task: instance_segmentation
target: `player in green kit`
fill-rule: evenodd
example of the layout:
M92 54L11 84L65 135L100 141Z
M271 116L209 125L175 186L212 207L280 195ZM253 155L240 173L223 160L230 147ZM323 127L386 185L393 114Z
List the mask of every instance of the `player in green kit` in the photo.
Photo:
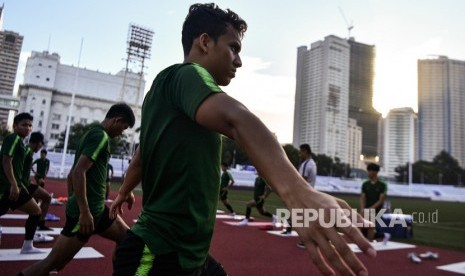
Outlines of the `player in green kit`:
M134 202L133 189L142 181L142 210L137 221L116 249L113 275L227 275L223 268L209 254L217 210L220 181L221 133L236 141L288 208L307 208L342 211L338 202L334 197L319 192L308 186L304 180L288 159L282 147L264 124L243 105L225 93L220 86L227 86L235 76L237 69L243 65L240 56L243 36L247 28L247 23L231 10L223 10L212 4L192 4L183 25L182 38L184 61L166 68L158 74L144 100L143 106L139 148L131 162L127 175L118 195L110 208L110 214L114 217L125 201L130 205ZM323 258L329 255L329 261L342 275L366 273L366 269L347 245L345 238L351 239L365 252L375 256L374 250L359 231L350 226L340 229L345 234L344 239L338 234L335 227L324 228L314 221L309 227L296 229L305 243L313 261L324 274L335 273Z
M33 162L33 154L42 148L43 142L44 137L42 133L38 132L32 132L29 139L28 145L25 146L25 158L22 181L28 192L32 197L41 202L40 206L41 210L41 214L38 227L39 227L39 230L46 231L50 231L53 230L45 225L45 215L46 215L51 201L51 197L49 193L41 186L31 183L30 178L30 173L32 168ZM49 236L40 234L36 234L34 238L34 242L45 242L52 241L54 238Z
M248 202L246 208L246 215L244 219L237 224L243 226L247 225L250 219L251 211L252 211L252 207L256 207L260 214L264 216L272 218L272 224L274 225L277 220L276 216L265 210L263 206L264 206L265 200L271 192L271 190L267 184L264 178L263 179L260 175L256 177L254 185L254 199Z
M14 133L5 137L0 153L1 157L0 168L0 216L4 214L10 209L14 210L17 209L30 215L25 223L25 239L20 252L23 254L43 253L43 250L38 249L33 246L33 240L41 215L41 209L34 200L23 185L22 180L24 172L25 150L23 139L29 135L32 129L32 125L33 117L28 113L21 113L15 116L13 124Z
M48 173L50 167L50 163L49 159L46 158L47 154L47 150L43 149L40 154L40 158L39 158L35 160L34 161L32 165L36 165L36 170L32 167L33 172L35 173L34 177L37 185L44 187L45 185L45 179Z
M222 172L221 177L220 188L220 192L219 197L222 202L227 209L228 209L230 213L233 217L236 215L232 207L228 201L228 196L227 198L228 192L228 187L234 185L234 180L232 176L228 171L228 167L227 163L223 162L221 165Z
M107 113L105 119L99 124L92 128L82 137L76 152L73 166L68 176L68 191L70 195L66 207L66 223L51 252L45 259L23 270L19 275L49 275L50 271L62 269L86 243L92 234L98 234L103 237L119 243L129 228L120 216L110 219L108 209L105 205L105 191L107 172L107 166L110 155L109 140L121 135L129 127L134 126L135 120L133 110L126 104L120 103L112 106Z

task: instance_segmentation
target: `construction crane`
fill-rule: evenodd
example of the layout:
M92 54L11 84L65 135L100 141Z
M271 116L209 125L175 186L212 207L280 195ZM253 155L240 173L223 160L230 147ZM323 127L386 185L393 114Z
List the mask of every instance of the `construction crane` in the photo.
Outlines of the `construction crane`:
M347 26L348 34L348 38L346 39L350 39L351 37L351 31L354 27L352 19L349 24L349 22L346 17L341 7L340 6L338 7L341 14Z

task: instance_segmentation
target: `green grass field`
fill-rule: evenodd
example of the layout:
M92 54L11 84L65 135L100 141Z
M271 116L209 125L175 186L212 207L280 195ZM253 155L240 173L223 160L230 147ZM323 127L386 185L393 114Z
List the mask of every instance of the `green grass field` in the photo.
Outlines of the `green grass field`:
M417 223L413 227L413 238L407 241L413 243L465 251L465 203L438 202L420 199L402 198L389 198L391 205L391 209L400 208L404 214L412 214L414 219ZM246 204L253 196L253 191L249 190L239 190L229 189L228 199L237 214L245 214ZM274 214L277 208L283 208L284 205L277 195L273 193L266 199L265 208ZM334 195L346 200L353 208L359 208L359 197L355 195ZM425 223L428 219L428 215L432 214L437 211L437 223ZM261 217L255 208L253 209L252 216ZM226 210L223 204L219 201L218 208L222 210Z
M401 209L404 214L413 214L415 211L414 220L418 222L413 225L413 238L407 241L411 243L465 251L465 203L443 202L431 201L422 199L402 198L388 198L391 203L391 209ZM237 214L245 214L246 203L253 198L253 190L229 189L228 199ZM272 213L276 213L276 208L284 208L284 204L274 192L266 199L265 208ZM359 208L359 196L355 195L334 195L345 200L354 208ZM420 211L423 215L423 221L428 220L428 215L437 212L438 223L421 223ZM260 215L256 209L252 209L252 216L269 219ZM227 211L223 204L219 201L217 209ZM115 185L112 184L112 190L118 191L120 183L114 183ZM140 189L136 188L135 194L141 194Z

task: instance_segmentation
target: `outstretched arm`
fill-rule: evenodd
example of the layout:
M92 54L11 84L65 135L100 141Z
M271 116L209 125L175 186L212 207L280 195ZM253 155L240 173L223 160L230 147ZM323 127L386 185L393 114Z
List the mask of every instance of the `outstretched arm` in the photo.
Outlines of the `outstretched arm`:
M87 199L86 188L86 172L90 169L94 162L89 157L85 155L81 155L77 163L71 172L71 184L73 191L75 195L80 214L79 219L80 228L79 231L83 234L91 234L94 230L93 217L91 214Z
M243 105L223 92L209 96L200 106L196 114L196 120L200 125L223 134L235 140L244 150L258 170L267 180L272 189L279 195L289 209L300 208L321 210L326 218L332 210L342 214L342 209L334 197L317 191L309 187L290 162L281 146L264 124ZM324 228L318 221L312 221L308 227L295 229L306 246L315 265L326 275L335 275L330 265L334 267L343 275L367 273L366 269L348 246L346 241L338 234L335 227ZM338 229L353 241L365 252L374 257L376 253L369 243L353 225ZM266 156L262 152L267 152Z
M130 163L123 183L116 198L112 204L110 208L110 218L114 219L118 214L123 214L122 204L127 201L128 204L128 209L131 209L133 204L135 200L132 190L141 182L142 178L142 165L140 153L140 147L138 147L134 156Z

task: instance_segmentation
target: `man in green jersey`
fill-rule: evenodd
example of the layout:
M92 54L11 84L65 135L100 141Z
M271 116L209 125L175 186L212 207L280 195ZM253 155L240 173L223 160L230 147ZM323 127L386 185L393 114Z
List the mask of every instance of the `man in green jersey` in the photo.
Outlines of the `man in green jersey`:
M264 206L265 200L271 192L271 190L267 184L264 178L259 175L255 178L254 189L254 196L253 200L249 201L246 206L246 216L242 221L237 224L243 226L248 225L250 218L252 207L256 207L260 214L264 216L272 218L273 224L274 225L276 221L276 216L265 210L263 206Z
M41 209L25 188L22 181L24 170L25 152L25 148L22 140L29 135L32 129L32 125L33 117L28 113L21 113L15 116L13 124L13 133L5 137L0 153L2 159L0 163L0 216L6 213L9 209L13 210L17 209L30 215L25 223L25 239L21 250L21 254L39 253L43 253L43 250L38 249L33 246L33 240L41 215Z
M220 188L220 192L219 197L222 202L227 209L228 209L230 213L234 218L235 214L235 213L232 207L228 201L228 196L227 198L228 192L228 187L234 185L234 180L232 176L228 171L228 167L227 163L223 162L221 165L222 175L221 173Z
M242 64L240 56L242 38L247 28L247 23L231 10L223 10L212 4L192 4L183 25L182 38L185 62L170 66L158 74L144 100L141 125L140 146L133 160L141 159L138 163L131 162L128 174L110 211L113 217L124 201L132 204L134 198L131 192L141 180L143 195L143 208L136 223L128 233L115 252L114 275L201 275L225 275L224 269L208 255L214 227L220 187L220 165L221 133L233 139L245 150L251 160L273 189L283 200L289 208L321 208L325 210L336 209L342 212L336 199L331 196L318 192L309 187L290 162L281 146L264 124L243 105L223 92L220 86L227 86ZM335 227L323 228L316 222L312 222L311 227L297 229L316 265L326 274L334 272L322 256L327 256L331 264L342 274L367 272L365 268L348 246L346 241L337 232ZM341 229L347 237L353 240L362 250L374 256L374 250L360 232L349 226Z
M37 185L44 187L45 183L45 179L48 173L50 167L50 163L49 159L46 158L47 154L47 150L43 149L40 154L40 158L39 158L35 160L34 161L32 165L36 165L36 171L32 166L32 170L35 174L34 177Z
M105 118L102 122L91 129L82 137L76 153L73 166L68 176L68 191L70 195L66 207L66 223L51 252L45 259L25 269L20 275L48 275L50 271L62 269L86 243L92 234L98 234L103 237L119 243L129 228L119 216L112 219L109 218L108 208L104 205L105 197L105 189L107 173L107 166L110 156L109 139L122 135L125 129L134 125L135 119L132 109L126 104L120 103L112 106L107 113Z
M45 225L45 215L46 215L51 201L51 197L49 193L43 187L36 184L32 184L30 180L30 174L33 163L33 154L42 148L43 144L44 137L42 133L38 132L32 132L29 139L28 145L25 146L25 158L23 172L22 183L26 188L29 194L39 202L40 201L41 214L38 227L39 227L39 230L46 231L53 230ZM34 242L43 242L52 241L54 238L49 236L40 234L36 234L34 238Z
M382 208L386 198L387 188L387 184L378 178L378 173L380 169L380 166L374 163L367 164L368 179L362 184L360 202L360 212L363 216L366 209L370 210L371 208L377 215ZM383 237L388 240L390 236L380 232L379 231L375 233L375 229L371 227L369 228L363 228L362 231L366 237L370 240Z

